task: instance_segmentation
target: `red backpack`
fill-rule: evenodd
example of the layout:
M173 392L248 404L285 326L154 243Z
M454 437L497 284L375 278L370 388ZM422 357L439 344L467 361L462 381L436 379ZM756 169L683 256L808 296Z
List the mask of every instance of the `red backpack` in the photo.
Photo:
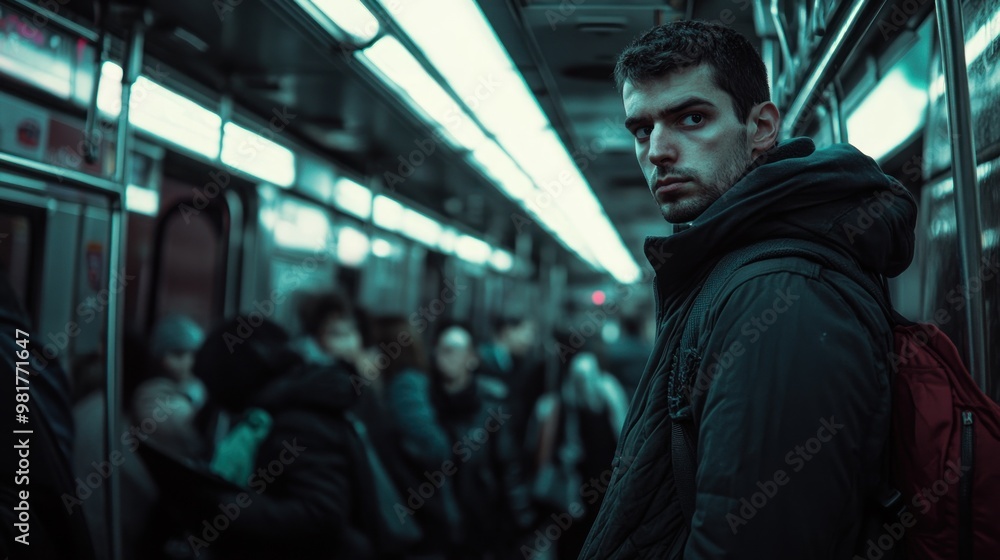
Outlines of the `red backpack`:
M894 353L889 356L893 371L891 428L880 503L886 518L878 535L869 539L854 560L885 560L900 552L904 560L1000 560L1000 406L980 390L965 367L953 342L932 323L912 323L892 309L886 286L879 287L854 261L826 246L801 240L769 240L733 251L720 260L704 282L693 303L680 343L681 352L693 348L711 301L737 269L752 262L792 256L809 259L842 273L864 287L880 304L893 325ZM672 459L679 500L689 526L694 507L694 443L698 439L690 422L675 422L672 431ZM686 387L693 379L685 378L676 380L679 387Z
M901 526L907 529L903 537L903 549L907 559L949 560L1000 559L1000 406L980 390L963 364L953 342L931 323L900 323L894 327L895 351L892 362L896 373L892 389L891 484L903 494L907 509L891 527L898 533Z

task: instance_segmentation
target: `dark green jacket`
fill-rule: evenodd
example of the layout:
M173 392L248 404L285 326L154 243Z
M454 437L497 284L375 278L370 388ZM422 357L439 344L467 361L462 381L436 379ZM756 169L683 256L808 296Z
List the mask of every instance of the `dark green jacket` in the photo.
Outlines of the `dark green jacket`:
M851 559L872 518L866 511L879 478L880 454L889 430L888 354L892 343L890 328L875 300L847 277L805 259L789 257L750 264L736 272L710 307L698 345L703 364L691 400L698 437L695 512L691 530L684 524L673 478L667 384L689 305L701 282L719 259L736 248L767 239L802 239L823 243L853 257L866 270L890 276L901 274L912 259L916 208L912 196L868 158L849 145L837 145L817 152L809 138L789 140L758 159L751 170L687 229L668 238L648 238L646 253L657 272L654 282L658 312L658 340L631 407L617 452L614 477L581 559Z

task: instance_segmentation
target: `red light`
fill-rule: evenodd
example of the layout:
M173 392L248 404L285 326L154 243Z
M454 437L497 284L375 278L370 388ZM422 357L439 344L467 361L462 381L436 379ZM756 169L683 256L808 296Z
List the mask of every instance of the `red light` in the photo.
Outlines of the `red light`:
M601 290L596 290L592 293L591 298L593 304L598 305L602 305L606 300L605 293Z

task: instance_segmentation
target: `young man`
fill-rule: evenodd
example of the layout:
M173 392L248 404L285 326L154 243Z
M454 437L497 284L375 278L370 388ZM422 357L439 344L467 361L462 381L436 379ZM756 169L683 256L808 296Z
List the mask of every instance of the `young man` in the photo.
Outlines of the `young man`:
M668 238L650 238L645 249L654 267L659 331L655 348L628 415L602 509L580 558L588 559L761 559L851 559L879 517L872 505L878 488L882 451L888 432L890 327L874 297L846 276L804 257L771 258L742 266L726 283L705 316L697 347L697 385L688 393L694 434L692 519L687 520L676 483L685 473L673 470L669 387L691 300L717 261L738 248L770 239L820 243L854 260L866 273L898 276L912 259L916 208L912 197L869 158L846 144L818 150L807 137L778 142L780 114L769 98L765 66L748 40L726 27L685 20L660 26L640 37L621 54L615 72L639 163L655 201L667 222L691 226Z

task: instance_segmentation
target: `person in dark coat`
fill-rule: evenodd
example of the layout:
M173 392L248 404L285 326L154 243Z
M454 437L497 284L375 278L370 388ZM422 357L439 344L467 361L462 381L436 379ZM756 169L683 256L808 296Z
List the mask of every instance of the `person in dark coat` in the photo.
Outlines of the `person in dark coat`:
M520 558L517 542L518 537L529 528L534 516L509 421L511 416L504 384L477 375L478 360L473 339L468 328L458 323L443 325L435 337L432 373L432 399L440 422L454 445L452 459L457 466L453 477L457 501L465 529L461 549L463 557L473 559L497 559Z
M370 361L378 369L377 375L384 388L384 402L387 415L384 428L395 445L393 449L382 452L393 471L405 502L400 510L400 520L415 520L424 532L422 541L413 552L437 559L456 558L458 544L462 542L462 521L454 493L454 478L445 472L449 470L447 463L452 461L453 442L441 424L431 399L431 384L427 359L421 336L403 317L385 316L373 320L373 341L380 354ZM370 373L365 377L376 377Z
M867 273L892 277L907 269L913 255L916 208L913 197L871 159L849 145L841 144L818 150L808 137L779 141L780 114L769 98L765 67L750 42L728 27L695 21L680 21L658 26L636 40L620 56L615 74L623 95L627 128L635 137L638 160L659 209L669 223L691 225L669 237L648 239L645 251L656 272L654 284L659 332L652 356L631 405L617 452L613 478L580 559L848 559L861 552L875 514L870 508L878 487L882 450L889 434L889 355L892 339L889 323L872 295L846 276L803 257L767 259L744 266L724 286L707 313L694 356L698 377L690 398L690 413L696 430L693 520L689 528L679 500L672 462L668 391L679 341L695 291L721 257L743 246L769 239L817 242L850 257Z
M288 345L288 336L270 321L240 332L241 317L210 333L198 355L195 368L205 379L220 419L207 425L229 424L229 432L242 429L248 410L260 417L258 425L264 425L256 444L246 443L252 463L246 470L219 460L219 450L230 449L230 464L247 459L232 444L232 437L221 438L211 465L219 473L249 472L249 476L226 477L243 489L239 490L207 484L196 488L184 484L172 489L170 481L158 480L173 512L183 511L190 534L185 539L192 553L223 559L258 558L289 558L306 559L351 558L364 559L387 558L375 493L375 487L364 446L346 414L359 398L351 379L354 371L344 366L306 365Z

